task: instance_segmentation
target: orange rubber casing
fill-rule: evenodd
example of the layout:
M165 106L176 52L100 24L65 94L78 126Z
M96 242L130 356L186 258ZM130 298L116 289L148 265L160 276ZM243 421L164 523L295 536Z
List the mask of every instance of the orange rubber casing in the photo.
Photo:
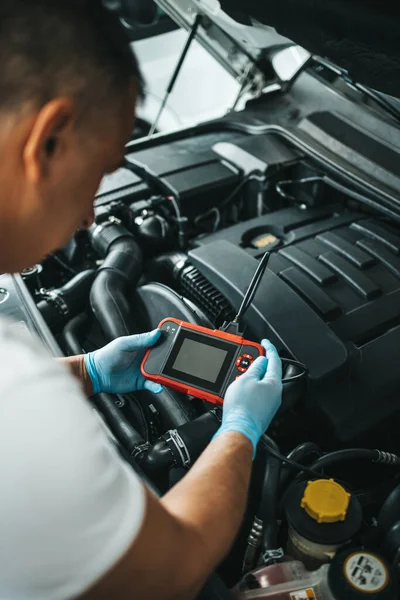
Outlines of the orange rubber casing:
M147 351L141 365L141 372L144 377L149 380L160 384L164 386L187 394L220 406L223 404L223 398L217 394L206 391L193 386L188 383L180 382L161 374L149 373L146 369L146 363L156 345ZM265 356L265 349L260 344L246 340L242 337L219 330L214 330L176 319L172 318L167 318L160 322L158 328L162 329L165 324L171 323L177 327L177 333L175 337L177 337L179 332L183 329L199 333L204 335L236 344L239 348L254 348L258 356ZM238 372L233 380L242 374Z

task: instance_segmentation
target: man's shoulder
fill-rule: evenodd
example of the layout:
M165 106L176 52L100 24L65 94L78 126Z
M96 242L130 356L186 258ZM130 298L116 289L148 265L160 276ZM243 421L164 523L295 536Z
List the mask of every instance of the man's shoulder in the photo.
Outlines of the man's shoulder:
M84 395L80 385L64 367L50 356L40 343L8 323L0 322L0 477L3 485L0 501L0 533L7 543L0 546L0 563L3 568L0 583L0 597L49 600L55 598L76 597L107 572L126 551L139 531L145 510L144 492L138 479L121 460L114 446L110 443L99 418Z
M9 363L15 364L18 359L31 366L40 365L44 362L48 364L52 364L52 358L47 350L38 338L31 334L25 323L14 321L8 318L0 317L0 366ZM4 375L5 369L1 369Z
M30 420L32 430L48 429L45 424L60 428L57 422L59 417L64 413L64 420L73 422L89 412L93 412L88 407L79 383L70 374L66 368L53 358L41 342L18 324L10 320L1 318L0 323L0 415L2 435L5 436L5 424L12 428L21 426L20 419Z

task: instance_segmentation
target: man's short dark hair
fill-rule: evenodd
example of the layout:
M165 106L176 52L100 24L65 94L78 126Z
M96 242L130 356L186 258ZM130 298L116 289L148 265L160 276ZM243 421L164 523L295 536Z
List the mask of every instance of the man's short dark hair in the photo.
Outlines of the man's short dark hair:
M0 112L17 110L27 103L34 103L40 106L60 95L72 95L78 99L81 112L97 108L103 110L127 93L130 82L135 79L139 98L143 93L143 83L138 64L130 44L128 34L117 16L104 7L101 0L0 0Z

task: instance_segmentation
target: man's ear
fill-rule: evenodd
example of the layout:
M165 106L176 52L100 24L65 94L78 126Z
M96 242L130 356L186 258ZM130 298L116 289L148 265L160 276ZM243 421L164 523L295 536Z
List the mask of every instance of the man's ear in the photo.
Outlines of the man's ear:
M23 159L25 168L26 176L32 183L37 183L43 178L47 176L51 167L52 161L56 155L59 157L65 152L68 144L68 135L72 130L75 123L76 115L76 106L74 100L67 98L59 98L49 102L41 109L36 118L25 145L23 153Z

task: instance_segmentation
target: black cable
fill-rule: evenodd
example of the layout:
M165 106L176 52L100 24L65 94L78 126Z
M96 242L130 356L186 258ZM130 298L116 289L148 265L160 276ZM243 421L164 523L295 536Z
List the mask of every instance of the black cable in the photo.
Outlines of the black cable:
M307 457L312 454L317 454L317 456L321 456L321 451L319 447L313 442L303 442L295 448L287 455L287 459L292 460L296 462L301 462ZM283 463L283 468L280 479L280 483L281 489L284 489L288 483L290 476L289 469L285 468L285 466Z
M307 456L314 453L319 456L321 455L321 451L319 447L316 443L312 442L303 442L293 449L287 456L287 458L298 462L303 459Z
M275 188L276 192L282 197L287 200L292 202L296 202L296 198L292 194L285 192L283 188L288 185L293 186L293 184L302 185L310 183L320 182L324 181L322 176L312 176L314 177L309 177L298 179L294 179L282 180L276 183Z
M397 221L400 222L400 214L363 194L353 190L346 185L340 183L330 177L322 174L321 176L309 177L297 180L284 180L280 181L275 185L275 189L278 194L290 202L296 202L296 198L292 194L285 192L284 187L295 184L298 185L302 185L310 183L314 183L319 181L344 194L354 200L377 212L383 213L388 217Z
M232 321L223 325L222 329L229 332L239 334L240 322L253 300L266 269L270 258L270 253L266 252L259 263L236 315ZM296 360L287 358L282 358L282 363L288 365L292 365L300 369L301 372L292 376L283 378L281 383L289 383L306 377L308 373L307 367L302 363Z
M314 470L319 470L336 463L347 460L368 460L374 463L387 464L385 465L400 466L400 459L397 455L378 450L370 449L354 448L352 449L346 449L333 452L325 455L321 457L310 466Z
M259 170L255 171L252 171L246 175L238 185L231 193L218 207L219 210L223 209L229 206L232 201L242 189L250 180L256 178L259 174Z
M233 320L232 323L238 324L245 313L249 307L254 298L256 292L258 288L260 282L269 262L270 254L268 251L263 256L255 272L244 297L237 314Z
M398 223L400 220L400 214L395 212L388 208L384 206L379 202L367 197L363 194L354 191L349 188L345 185L341 184L327 176L323 176L322 181L326 184L330 186L338 191L343 193L355 200L378 212L384 213L388 217L397 221Z
M201 215L197 216L194 220L194 223L197 227L202 221L206 221L209 217L214 216L214 221L211 233L215 233L217 231L219 226L221 222L221 217L219 209L217 207L213 207L206 212Z
M317 471L312 468L305 467L305 466L297 462L292 460L271 448L267 440L263 439L264 437L262 435L260 442L267 452L279 460L283 463L283 467L287 466L299 472L305 473L315 478L320 479L327 478Z
M304 467L296 478L297 481L299 481L311 472L318 478L326 478L320 473L324 468L329 467L339 462L349 460L368 460L374 463L396 466L400 466L400 457L394 454L379 450L356 448L351 449L344 449L326 454L320 458L308 467Z
M196 217L194 221L196 225L202 220L206 219L214 213L215 215L215 210L221 211L227 208L232 202L243 188L251 179L258 178L257 175L260 171L252 171L248 173L234 189L225 200L223 200L221 204L208 210L204 213Z

